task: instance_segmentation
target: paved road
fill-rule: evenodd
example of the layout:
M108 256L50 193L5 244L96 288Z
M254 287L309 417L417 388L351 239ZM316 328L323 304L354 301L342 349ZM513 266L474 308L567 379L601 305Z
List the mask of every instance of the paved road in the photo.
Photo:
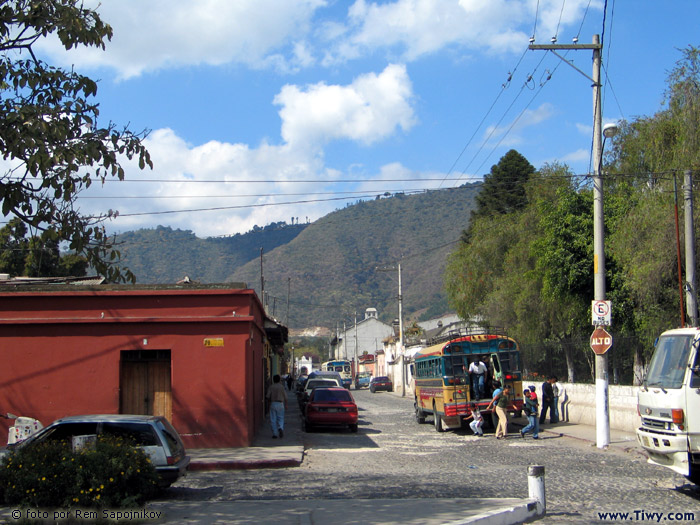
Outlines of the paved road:
M498 441L489 433L483 438L474 437L469 430L438 434L431 424L418 425L413 417L412 400L387 393L372 394L365 390L353 393L361 410L360 430L356 435L343 430L318 431L300 436L307 452L300 468L247 471L192 472L163 497L167 500L204 501L314 499L479 498L527 497L527 465L544 465L546 470L547 516L537 523L600 523L620 521L598 514L606 512L628 512L627 521L657 521L648 513L662 513L661 522L672 518L681 523L700 522L700 494L669 470L649 465L637 454L600 450L587 443L567 438L546 436L537 441L518 438L515 426L509 439ZM689 520L686 513L694 513L696 520Z

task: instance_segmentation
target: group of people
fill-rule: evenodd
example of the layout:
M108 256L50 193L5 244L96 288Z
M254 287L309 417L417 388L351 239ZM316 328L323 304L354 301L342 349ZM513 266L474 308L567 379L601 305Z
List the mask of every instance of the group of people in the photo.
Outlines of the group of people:
M560 390L557 384L557 376L550 376L542 385L542 406L541 413L536 387L531 385L523 389L524 401L523 412L528 420L528 424L519 433L523 439L527 433L532 433L534 439L539 439L539 426L544 423L549 410L550 423L557 423L559 420L558 405ZM507 409L511 392L510 384L502 387L495 380L493 396L486 410L495 409L498 419L498 423L495 434L497 439L503 439L507 436L508 416ZM465 420L471 420L469 424L474 434L478 436L483 436L483 416L476 402L470 402L470 414Z

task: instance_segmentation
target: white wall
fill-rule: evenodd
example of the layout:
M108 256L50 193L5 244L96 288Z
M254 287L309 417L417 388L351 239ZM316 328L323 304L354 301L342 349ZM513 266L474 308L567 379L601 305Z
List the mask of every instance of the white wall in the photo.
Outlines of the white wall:
M595 425L596 415L596 387L592 384L575 384L558 382L559 387L564 389L564 396L559 399L560 420L589 425ZM610 428L634 433L640 423L637 411L637 394L639 387L633 386L609 385L608 389ZM541 385L537 385L539 396L540 389Z

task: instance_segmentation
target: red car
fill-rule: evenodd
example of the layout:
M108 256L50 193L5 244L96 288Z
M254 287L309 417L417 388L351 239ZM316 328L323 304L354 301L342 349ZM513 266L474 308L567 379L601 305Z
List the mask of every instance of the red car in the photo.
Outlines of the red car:
M347 389L338 387L330 388L321 387L313 390L306 405L304 423L304 430L308 432L315 426L348 426L351 432L358 432L358 408L351 394Z

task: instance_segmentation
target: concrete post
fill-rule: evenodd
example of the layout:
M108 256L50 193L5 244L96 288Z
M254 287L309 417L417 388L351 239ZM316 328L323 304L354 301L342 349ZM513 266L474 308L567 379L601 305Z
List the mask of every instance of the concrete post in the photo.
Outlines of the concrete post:
M541 516L545 515L546 511L545 484L545 466L528 466L528 483L529 499L537 501L537 515Z

